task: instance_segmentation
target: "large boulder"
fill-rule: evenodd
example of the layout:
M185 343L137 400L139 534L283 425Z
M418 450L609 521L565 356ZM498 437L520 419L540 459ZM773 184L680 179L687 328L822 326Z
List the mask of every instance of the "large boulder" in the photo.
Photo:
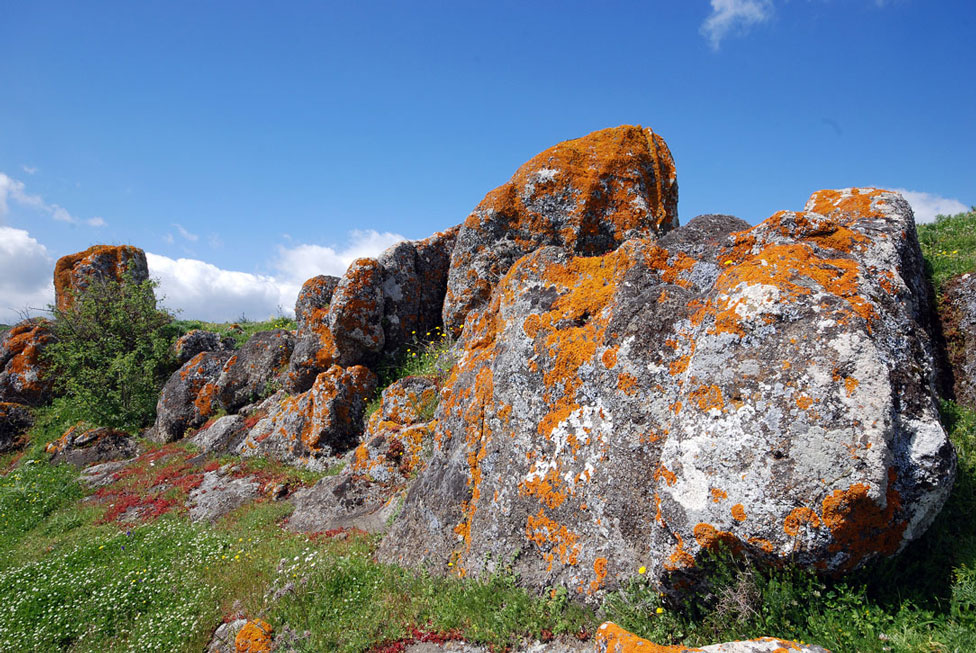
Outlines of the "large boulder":
M490 192L467 218L460 230L452 256L443 315L444 326L456 333L468 312L486 304L493 288L517 259L545 245L560 246L580 256L604 255L629 238L657 236L677 226L678 189L673 159L663 137L638 126L623 126L594 132L582 138L563 142L537 155L519 168L509 182Z
M51 380L45 377L45 368L42 358L43 351L54 339L50 323L43 319L30 319L21 322L0 335L0 402L9 402L22 403L37 406L50 400L52 384Z
M298 395L284 395L280 393L269 398L259 407L259 413L266 414L249 431L238 450L244 455L266 455L294 464L326 469L340 456L356 446L363 432L363 416L366 406L376 387L377 379L375 374L363 366L345 368L336 365L318 375L311 389Z
M450 257L460 228L456 227L420 241L402 241L385 250L378 259L362 258L354 261L336 288L328 314L328 322L335 359L339 364L346 365L374 362L382 353L394 353L406 342L421 339L441 323L441 312L447 286Z
M956 400L976 409L976 274L967 273L953 278L944 287L940 310L946 343L946 348L952 370L953 390Z
M593 599L644 567L667 587L685 586L701 552L724 544L747 556L838 573L895 553L925 530L945 501L954 480L955 456L937 416L929 318L931 307L911 209L899 194L873 189L814 193L803 212L782 211L751 230L720 234L741 224L724 216L704 218L693 225L707 241L699 247L677 232L669 242L635 238L604 257L574 257L563 248L547 247L519 260L499 283L487 307L467 317L457 365L441 393L432 460L408 494L404 510L377 552L381 560L482 574L509 560L525 584L539 589L556 584Z
M327 311L328 307L331 302L332 296L340 280L339 277L328 275L318 275L307 280L300 290L294 307L296 320L300 331L304 330L308 324L323 320L321 313Z
M220 387L217 382L227 363L234 354L229 351L212 351L199 353L170 376L162 390L157 404L155 425L145 434L148 438L157 442L169 442L182 438L187 429L199 427L223 407L220 401Z
M245 344L228 359L217 381L220 402L227 411L234 411L256 400L272 394L279 388L285 375L295 342L295 337L290 331L280 329L256 333L250 337Z
M71 307L74 295L88 287L94 280L111 281L122 281L129 270L131 282L140 283L148 279L148 266L145 252L137 247L125 245L116 246L96 245L84 251L62 257L57 261L54 273L56 308L60 311L66 311Z
M33 413L29 407L22 404L7 402L0 402L0 454L17 448L23 444L23 437L34 424L34 418Z

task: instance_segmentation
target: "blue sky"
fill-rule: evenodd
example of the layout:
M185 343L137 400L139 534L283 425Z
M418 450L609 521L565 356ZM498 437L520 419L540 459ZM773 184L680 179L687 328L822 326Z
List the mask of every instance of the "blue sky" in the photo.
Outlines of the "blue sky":
M50 300L54 260L97 243L130 243L146 249L169 305L187 318L258 319L292 307L300 282L317 273L341 274L354 256L375 254L399 238L421 238L461 222L487 192L507 180L522 162L559 141L623 123L650 126L667 140L677 163L680 221L708 212L732 213L755 224L780 209L799 209L815 189L870 185L904 190L920 221L976 204L976 4L969 0L710 0L547 2L58 2L5 3L0 31L0 322L12 322L25 307L42 307Z

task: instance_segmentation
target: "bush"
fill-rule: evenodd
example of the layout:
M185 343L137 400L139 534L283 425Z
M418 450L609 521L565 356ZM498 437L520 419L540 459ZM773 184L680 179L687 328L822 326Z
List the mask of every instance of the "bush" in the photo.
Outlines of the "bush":
M65 311L53 309L55 342L46 349L45 356L57 392L64 395L79 418L100 425L134 431L152 422L160 389L176 363L170 348L173 334L171 315L158 309L154 289L155 281L134 282L128 272L121 281L109 280L96 281L75 296L72 307Z

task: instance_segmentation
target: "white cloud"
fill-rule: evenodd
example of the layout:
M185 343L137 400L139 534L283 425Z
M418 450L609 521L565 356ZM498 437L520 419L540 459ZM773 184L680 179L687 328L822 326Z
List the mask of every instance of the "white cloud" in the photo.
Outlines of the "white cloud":
M53 278L54 261L44 246L32 237L24 230L0 226L0 322L10 324L19 321L23 313L38 314L54 301Z
M37 167L31 166L25 164L20 167L29 175L33 175L38 172L39 169Z
M956 199L943 197L929 193L901 188L891 188L890 190L900 193L911 206L915 216L916 223L932 223L938 214L951 215L968 211L969 207Z
M350 242L342 249L317 245L303 244L287 248L280 245L272 265L275 275L263 275L223 269L200 260L184 258L175 259L147 252L150 275L160 280L159 294L165 296L164 305L171 310L180 310L181 318L214 321L230 321L244 315L249 319L262 320L282 312L291 316L301 286L307 279L320 274L342 275L354 259L367 256L376 256L389 246L405 238L397 234L357 230L350 233Z
M0 218L4 217L10 210L10 201L31 209L45 213L57 221L73 224L81 224L82 221L74 217L65 209L57 204L47 203L41 196L27 193L23 182L13 179L0 171ZM93 218L84 222L94 227L104 226L104 221L100 218Z
M701 34L706 37L714 50L718 50L722 39L734 32L743 33L756 24L764 22L769 19L773 11L772 0L711 0L712 13L707 17L700 29Z
M189 241L194 242L198 240L199 236L190 232L181 225L177 223L172 223L172 224L183 238Z

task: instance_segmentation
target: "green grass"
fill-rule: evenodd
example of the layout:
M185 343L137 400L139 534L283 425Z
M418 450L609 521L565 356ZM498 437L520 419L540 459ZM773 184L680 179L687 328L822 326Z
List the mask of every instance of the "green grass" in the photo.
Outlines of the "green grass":
M424 376L431 377L439 381L446 379L454 363L450 351L455 343L455 339L438 327L421 334L413 332L410 340L388 361L378 368L379 381L375 395L367 405L365 412L367 418L380 408L382 391L398 380L411 376ZM431 418L436 407L436 403L423 406L419 411L422 418Z
M174 320L172 327L178 336L194 329L198 329L232 337L238 347L242 346L250 337L259 332L277 329L293 330L297 329L297 321L283 316L279 316L265 321L252 321L243 316L237 322L217 323L196 320Z
M918 237L926 263L926 270L930 277L937 295L941 295L942 288L947 280L954 276L976 270L976 206L969 211L951 216L939 215L934 223L918 225Z

